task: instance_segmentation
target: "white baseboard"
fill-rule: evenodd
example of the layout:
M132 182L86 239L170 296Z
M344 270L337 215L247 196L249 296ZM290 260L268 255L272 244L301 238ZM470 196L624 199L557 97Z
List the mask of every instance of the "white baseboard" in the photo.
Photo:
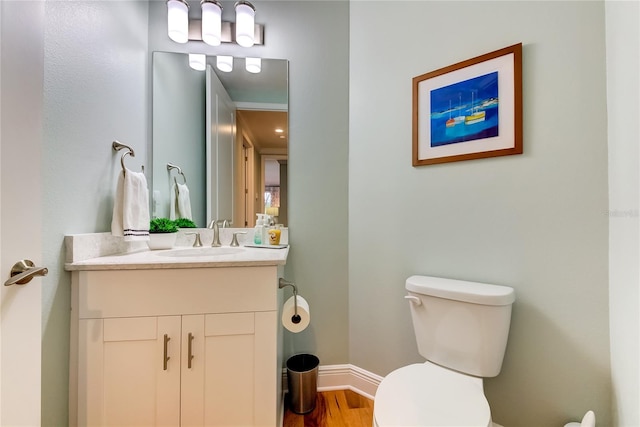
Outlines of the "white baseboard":
M317 387L319 391L341 390L348 389L353 391L367 398L373 400L378 386L384 377L380 376L353 365L347 364L342 365L320 365L318 371L318 382ZM283 369L282 387L286 390L287 386L286 369Z

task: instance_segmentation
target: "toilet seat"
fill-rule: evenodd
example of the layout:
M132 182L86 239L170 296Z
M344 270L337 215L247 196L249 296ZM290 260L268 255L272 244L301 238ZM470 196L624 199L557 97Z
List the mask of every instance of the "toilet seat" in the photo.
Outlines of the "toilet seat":
M384 378L377 390L374 402L374 426L382 427L439 426L491 427L490 408L483 391L482 379L449 370L429 362L421 364L414 364L397 369Z

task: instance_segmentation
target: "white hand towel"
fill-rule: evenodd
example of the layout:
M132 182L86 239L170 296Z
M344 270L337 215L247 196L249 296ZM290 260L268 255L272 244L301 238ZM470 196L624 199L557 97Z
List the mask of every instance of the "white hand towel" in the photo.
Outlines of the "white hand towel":
M191 206L189 192L189 190L186 184L181 184L175 183L172 187L171 194L172 192L172 200L170 204L170 219L173 220L180 218L192 219Z
M191 206L190 198L189 194L189 190L186 184L177 184L177 205L178 217L181 218L192 219Z
M124 171L119 175L114 203L112 222L112 234L115 236L123 236L125 241L143 241L149 239L149 224L150 220L149 209L149 197L146 179L143 173L134 172L127 169L125 174Z

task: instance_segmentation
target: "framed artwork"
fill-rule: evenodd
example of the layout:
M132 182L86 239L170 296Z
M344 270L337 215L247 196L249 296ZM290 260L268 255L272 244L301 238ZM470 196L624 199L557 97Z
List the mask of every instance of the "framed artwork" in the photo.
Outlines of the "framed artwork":
M520 43L424 74L413 78L413 166L419 166L523 153L522 134L522 44Z

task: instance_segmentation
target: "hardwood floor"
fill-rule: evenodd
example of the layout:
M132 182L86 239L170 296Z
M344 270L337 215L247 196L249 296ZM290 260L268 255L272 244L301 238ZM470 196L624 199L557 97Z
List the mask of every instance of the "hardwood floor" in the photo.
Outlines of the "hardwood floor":
M304 415L300 415L290 412L287 401L284 417L283 427L371 427L373 418L373 401L366 398L350 390L336 390L338 391L317 392L316 405L313 411Z

